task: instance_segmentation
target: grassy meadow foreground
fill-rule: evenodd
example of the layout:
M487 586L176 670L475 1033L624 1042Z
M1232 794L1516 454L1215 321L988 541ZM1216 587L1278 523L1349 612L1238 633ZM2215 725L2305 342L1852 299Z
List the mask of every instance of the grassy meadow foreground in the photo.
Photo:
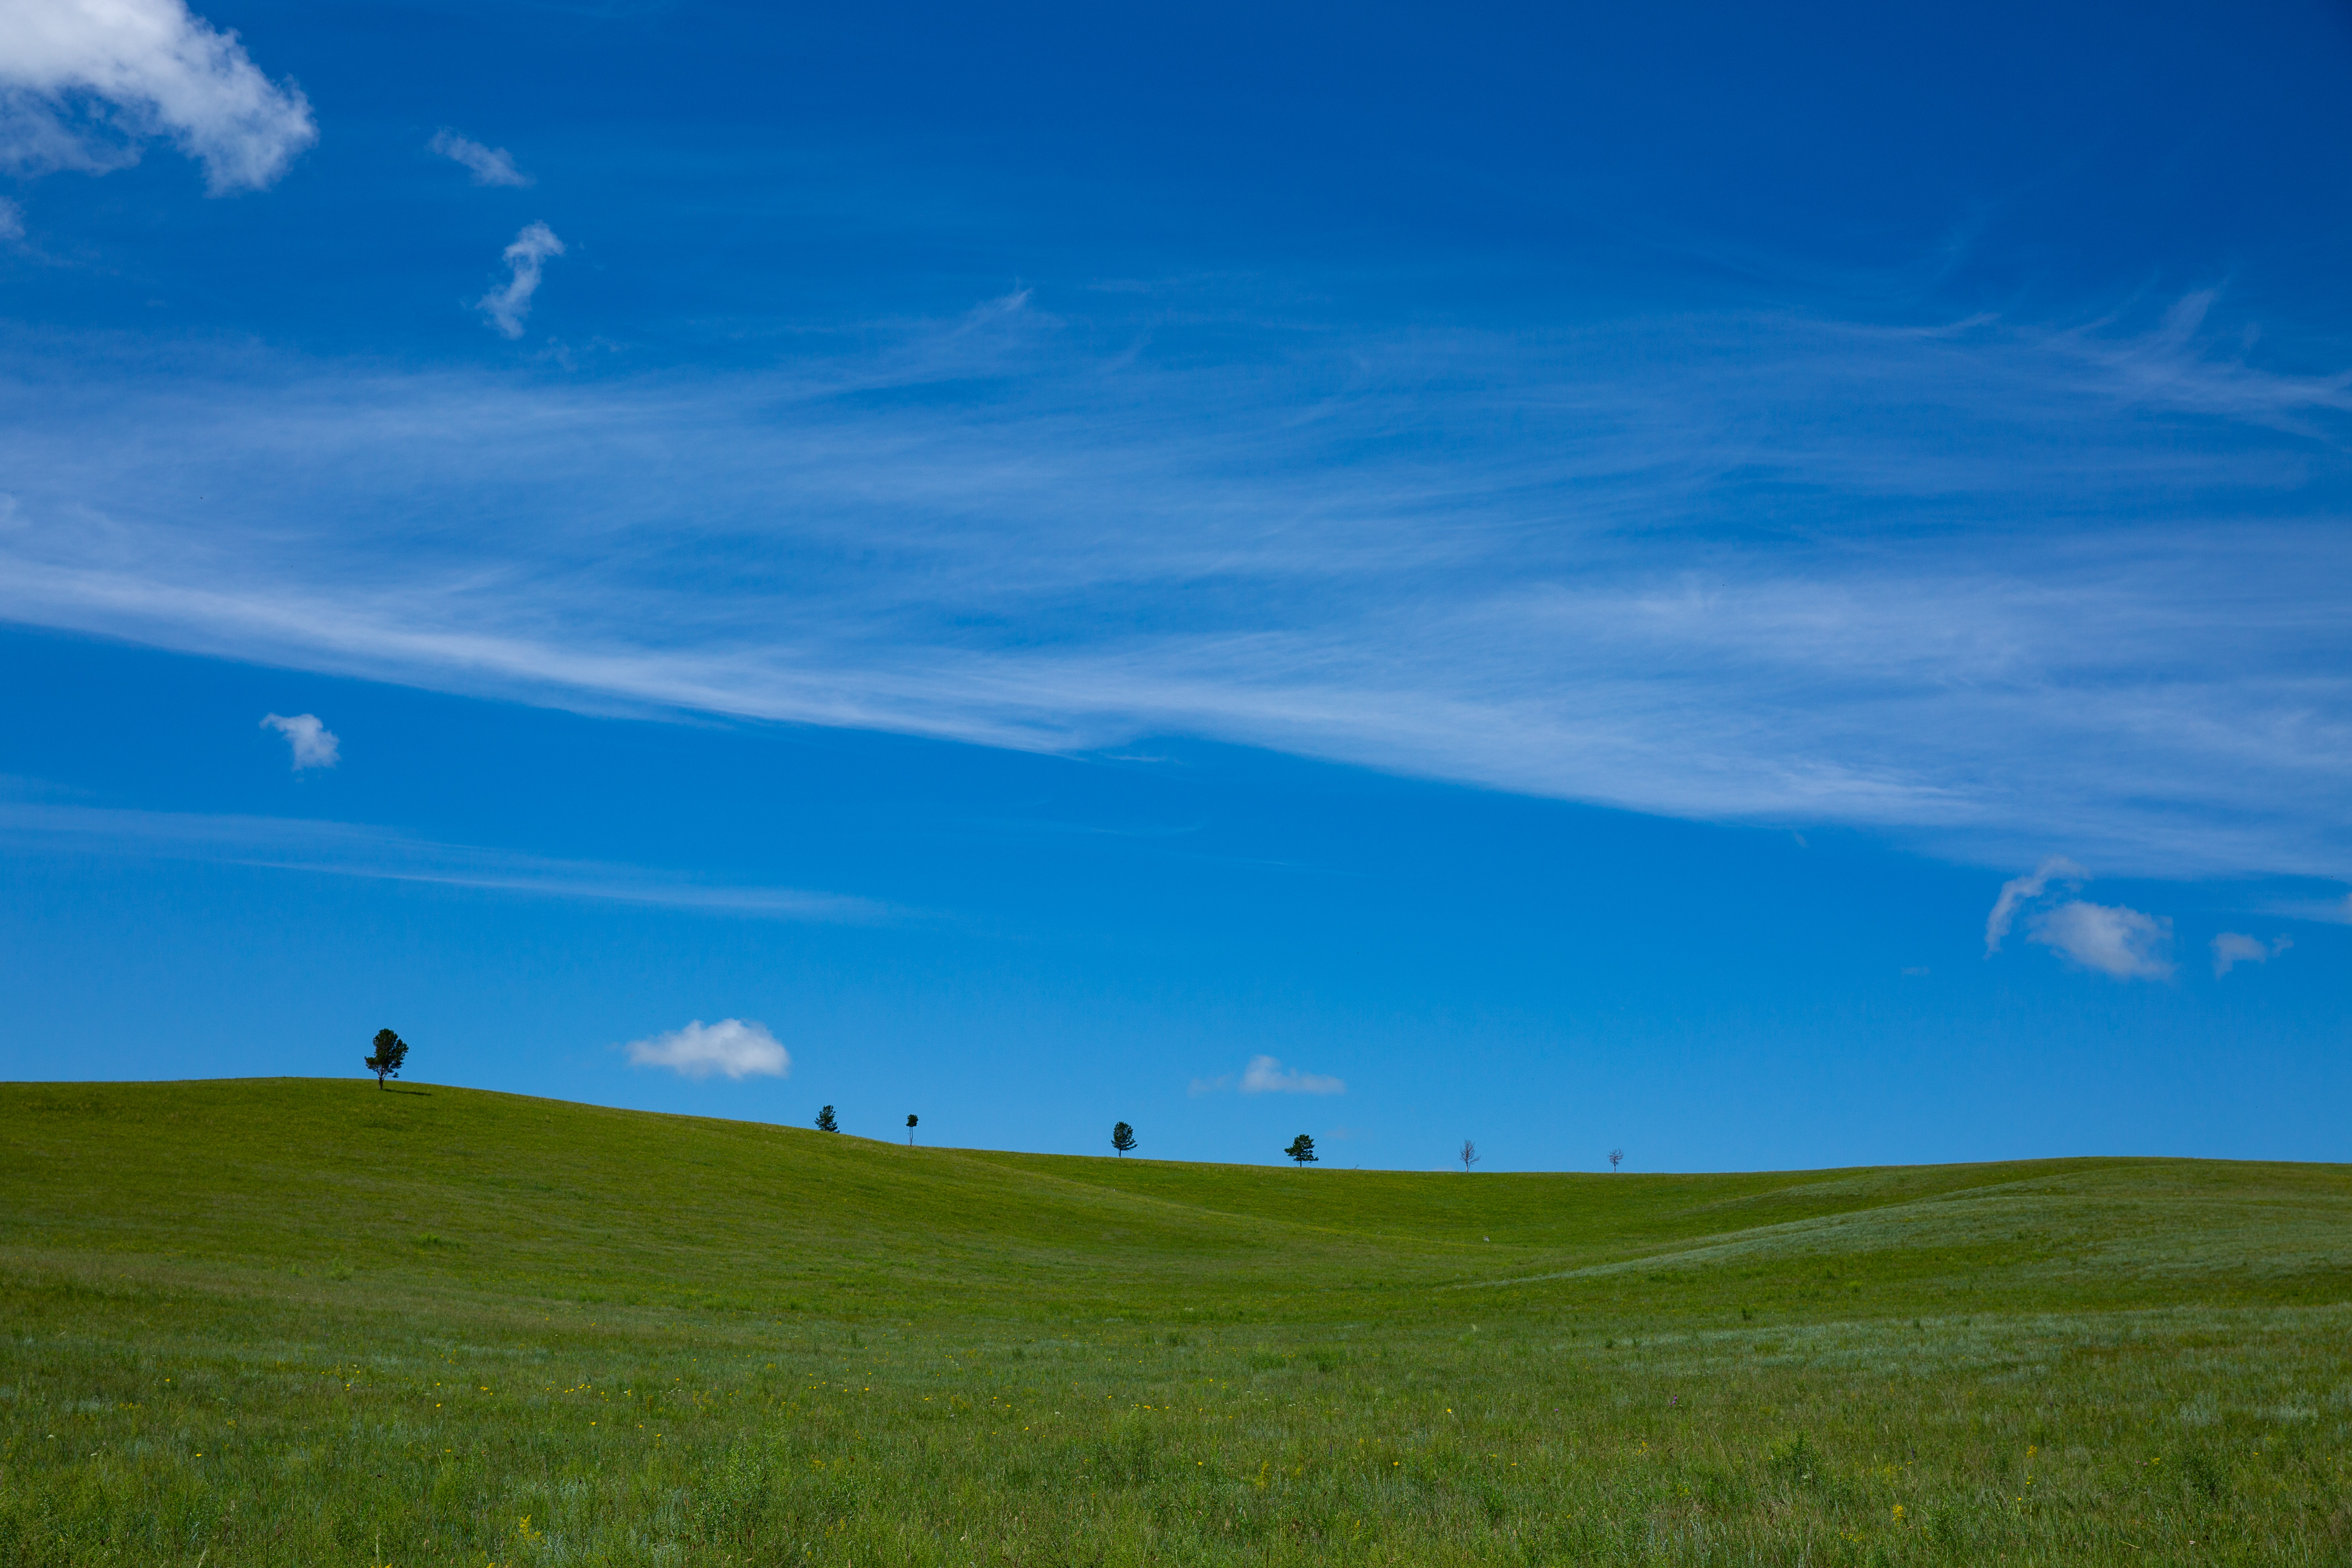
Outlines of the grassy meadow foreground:
M2352 1169L2119 1159L1743 1175L1439 1175L1238 1167L947 1151L435 1087L269 1079L141 1085L0 1085L0 1563L251 1564L1853 1563L2352 1563Z

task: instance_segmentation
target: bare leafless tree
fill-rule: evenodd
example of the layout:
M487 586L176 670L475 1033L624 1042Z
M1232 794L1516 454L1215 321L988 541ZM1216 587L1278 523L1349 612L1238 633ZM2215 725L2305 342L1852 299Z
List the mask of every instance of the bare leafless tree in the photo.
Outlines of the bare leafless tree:
M1458 1157L1461 1161L1466 1173L1481 1158L1474 1142L1465 1138L1459 1152Z
M1608 1156L1613 1173L1621 1164L1624 1157L1624 1152L1620 1148L1612 1150Z

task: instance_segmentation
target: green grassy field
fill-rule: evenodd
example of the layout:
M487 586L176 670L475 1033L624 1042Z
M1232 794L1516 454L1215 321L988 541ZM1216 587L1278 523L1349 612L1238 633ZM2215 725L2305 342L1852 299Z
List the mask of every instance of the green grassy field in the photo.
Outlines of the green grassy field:
M1709 1176L1387 1174L925 1150L762 1125L667 1117L436 1087L267 1080L0 1088L0 1564L1108 1563L2352 1563L2352 1168L2120 1160Z

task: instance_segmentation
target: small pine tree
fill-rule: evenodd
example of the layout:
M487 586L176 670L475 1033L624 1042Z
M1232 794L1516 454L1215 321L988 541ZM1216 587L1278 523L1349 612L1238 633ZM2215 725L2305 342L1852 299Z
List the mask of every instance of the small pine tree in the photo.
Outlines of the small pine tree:
M1314 1146L1314 1141L1310 1135L1301 1132L1283 1152L1300 1166L1318 1160Z
M1111 1144L1122 1157L1137 1146L1137 1142L1131 1126L1122 1121L1115 1123L1111 1135Z
M385 1078L398 1076L410 1047L391 1028L378 1030L373 1040L373 1053L363 1058L363 1066L377 1076L380 1090L385 1088Z
M822 1107L814 1122L818 1130L832 1132L839 1131L835 1114L835 1108L831 1105Z
M1613 1173L1621 1166L1624 1154L1622 1149L1612 1149L1608 1157Z
M913 1145L914 1131L918 1125L919 1118L915 1113L908 1113L905 1123L908 1133L908 1140L909 1148Z

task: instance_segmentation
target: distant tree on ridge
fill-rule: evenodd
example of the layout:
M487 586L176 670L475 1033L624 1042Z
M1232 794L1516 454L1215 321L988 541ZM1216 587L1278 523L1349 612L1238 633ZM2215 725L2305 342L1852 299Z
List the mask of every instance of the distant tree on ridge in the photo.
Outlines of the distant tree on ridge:
M822 1107L814 1121L814 1125L818 1130L832 1132L839 1131L835 1114L835 1109L831 1104Z
M915 1113L908 1113L906 1121L908 1136L908 1142L910 1149L913 1144L914 1131L918 1125L919 1118Z
M1611 1150L1608 1158L1613 1173L1621 1166L1624 1154L1622 1149L1619 1148Z
M1314 1146L1314 1141L1310 1135L1301 1132L1283 1152L1300 1166L1318 1160Z
M1482 1157L1478 1152L1474 1142L1465 1138L1458 1154L1466 1174Z
M385 1078L398 1076L410 1047L391 1028L379 1029L373 1041L373 1053L363 1058L363 1066L376 1076L380 1089L385 1089Z
M1122 1121L1115 1123L1110 1139L1113 1147L1122 1157L1137 1146L1137 1140L1129 1124Z

